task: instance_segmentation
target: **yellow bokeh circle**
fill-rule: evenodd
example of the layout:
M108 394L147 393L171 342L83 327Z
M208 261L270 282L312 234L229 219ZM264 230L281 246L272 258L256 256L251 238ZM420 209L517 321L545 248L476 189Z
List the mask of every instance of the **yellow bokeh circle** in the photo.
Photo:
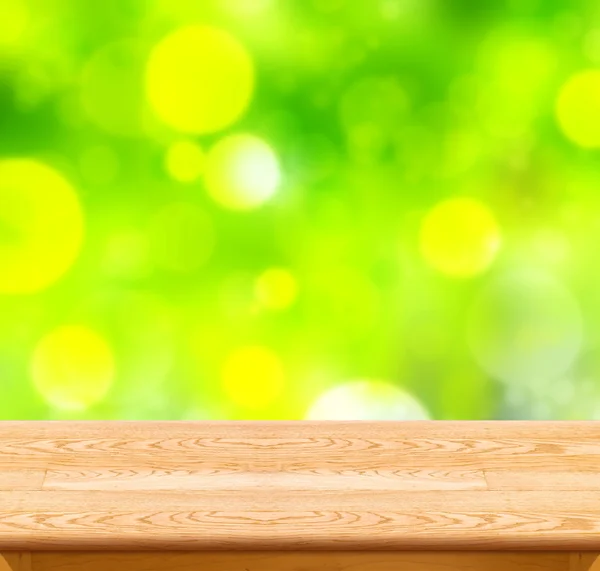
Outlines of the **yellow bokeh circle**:
M244 113L250 101L254 86L254 69L252 61L245 49L236 39L223 30L201 25L190 25L177 30L160 41L153 49L146 67L146 93L151 106L159 118L170 127L182 132L200 134L212 133L223 129L233 123Z
M165 167L170 176L175 180L182 183L187 183L194 182L202 175L206 158L203 150L198 144L192 141L182 140L174 143L170 145L167 151L165 159Z
M269 268L259 275L255 282L255 294L261 305L270 309L280 310L289 307L295 301L297 294L297 284L293 275L288 270L281 268Z
M0 4L0 50L10 53L11 48L21 47L25 42L27 32L30 31L32 16L30 7L22 0L3 0Z
M34 293L47 287L59 279L69 268L78 256L83 242L84 226L83 214L76 192L65 178L54 169L38 161L27 159L7 159L0 161L0 267L0 294L11 294Z
M252 345L239 348L231 353L225 362L222 373L223 387L229 399L240 406L253 409L259 409L268 405L280 395L284 387L285 377L283 366L277 355L268 348L258 345Z
M500 230L493 214L487 206L478 200L466 197L458 197L443 201L430 210L423 220L420 231L420 250L429 265L440 272L449 276L461 278L473 276L486 270L493 261L499 249L501 242Z
M67 325L55 329L44 337L35 348L31 364L31 373L34 386L48 404L61 410L83 410L101 401L106 395L114 380L115 366L112 351L104 339L96 332L84 326L76 325Z
M593 69L580 72L570 77L560 90L556 103L556 114L557 120L563 132L571 141L584 148L600 148L600 70Z
M258 207L273 197L279 185L281 176L279 162L271 147L260 138L250 134L234 134L226 137L217 142L210 150L208 154L204 172L206 188L211 197L222 206L234 210L250 210Z

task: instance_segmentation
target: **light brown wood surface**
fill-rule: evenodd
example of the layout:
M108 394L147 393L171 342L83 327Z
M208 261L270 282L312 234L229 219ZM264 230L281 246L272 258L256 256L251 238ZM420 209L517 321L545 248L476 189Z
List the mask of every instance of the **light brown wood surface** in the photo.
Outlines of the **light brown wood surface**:
M0 422L0 550L180 550L233 551L492 550L600 550L600 422L486 421L328 422L91 422Z

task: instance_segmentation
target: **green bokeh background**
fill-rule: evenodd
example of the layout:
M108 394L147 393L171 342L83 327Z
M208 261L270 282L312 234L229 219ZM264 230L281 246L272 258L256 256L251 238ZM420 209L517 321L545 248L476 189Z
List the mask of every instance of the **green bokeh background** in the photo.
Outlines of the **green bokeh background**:
M567 137L557 120L556 103L563 86L575 73L600 67L600 7L592 0L295 0L103 0L2 0L0 7L0 158L29 158L51 165L75 188L84 213L85 237L79 256L62 277L36 293L0 293L0 419L303 419L322 394L355 379L389 382L434 419L600 419L599 322L600 154ZM227 32L245 48L256 69L255 86L246 112L226 128L210 134L179 133L154 115L143 89L145 67L153 47L167 35L188 24L206 24ZM278 158L282 179L273 198L254 210L234 211L215 203L201 179L186 184L173 180L164 164L168 148L179 140L193 141L206 151L225 136L247 132L268 142ZM104 397L77 408L60 407L35 387L31 359L40 341L57 328L72 324L85 325L103 337L115 357L111 388ZM476 198L493 212L502 238L500 250L486 269L463 278L445 274L425 260L418 241L424 218L439 202L457 196ZM265 347L279 359L285 380L279 393L259 406L249 406L223 389L223 369L231 353L248 346ZM281 310L261 306L255 281L268 268L284 268L298 286L294 302ZM385 395L360 414L342 398L329 400L330 417L403 419L401 408L391 409ZM210 236L192 220L186 230L178 222L156 227L157 215L180 201L195 206L210 223ZM100 50L109 50L111 64L91 81L86 72ZM172 243L181 267L167 267L159 260L162 242ZM262 371L247 365L247 392L261 395ZM85 109L86 96L97 102L107 117L100 121ZM589 124L600 129L600 101ZM11 271L4 259L0 232L0 272Z

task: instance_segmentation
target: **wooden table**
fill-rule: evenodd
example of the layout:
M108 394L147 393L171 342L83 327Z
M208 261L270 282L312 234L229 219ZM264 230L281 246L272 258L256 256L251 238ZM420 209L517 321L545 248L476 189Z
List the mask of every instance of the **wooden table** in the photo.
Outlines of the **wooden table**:
M600 568L600 517L600 422L442 421L380 422L50 422L0 422L0 570L27 571L325 571L581 571Z

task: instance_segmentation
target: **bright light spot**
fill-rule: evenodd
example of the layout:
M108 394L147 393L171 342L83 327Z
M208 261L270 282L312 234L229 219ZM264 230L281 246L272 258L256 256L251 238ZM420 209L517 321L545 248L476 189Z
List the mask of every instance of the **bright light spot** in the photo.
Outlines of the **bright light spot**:
M0 293L9 294L38 292L57 281L71 266L79 254L83 240L84 225L83 214L75 191L62 175L45 164L30 159L8 159L0 161L0 268Z
M267 201L274 195L280 182L280 170L278 160L270 146L259 138L248 134L238 134L223 138L210 149L207 158L205 174L206 189L215 201L225 207L237 210L247 210L255 208Z
M30 13L23 0L3 0L0 4L0 50L14 46L19 44L27 30L30 20Z
M106 45L95 52L84 68L81 83L81 95L83 107L91 119L101 128L113 134L124 136L134 136L141 133L143 126L142 118L143 102L143 71L144 49L132 40L124 40Z
M524 272L508 276L489 285L476 299L470 311L468 330L468 341L475 358L487 373L504 382L526 385L530 387L539 386L540 390L547 390L551 382L564 374L575 361L582 344L582 319L577 302L567 290L551 276L532 272Z
M31 366L31 373L35 387L49 405L66 410L83 410L101 401L109 391L114 379L114 362L111 350L103 338L87 327L72 325L58 328L44 337L35 348Z
M195 271L206 262L212 251L214 243L214 232L211 220L200 208L192 203L182 202L175 202L169 204L160 210L152 219L150 223L149 234L151 255L158 266L170 271L186 273Z
M284 309L292 304L295 300L297 293L297 284L293 275L287 270L280 268L270 268L264 272L256 279L255 286L255 294L261 304L266 307L273 309Z
M202 174L204 170L205 160L205 153L199 145L191 141L179 141L172 144L168 149L165 160L165 166L170 176L175 180L182 183L187 183L196 181Z
M237 40L224 31L206 26L192 25L173 32L156 45L147 64L146 86L149 102L160 119L173 128L182 132L200 134L212 133L223 129L239 119L248 106L254 86L254 68L249 55Z
M586 70L572 76L562 87L559 93L556 104L556 114L558 122L563 132L572 141L583 148L600 148L600 70Z
M421 403L413 396L403 389L386 382L375 380L355 380L335 387L325 392L312 404L306 415L305 420L429 420L429 414Z
M108 184L114 181L119 171L119 161L117 156L110 146L95 146L84 151L80 158L80 168L83 176L89 183L103 185Z
M234 351L228 358L225 363L222 374L223 384L225 391L230 399L240 406L255 409L263 408L275 400L283 392L285 381L285 375L283 367L277 355L267 348L260 346L247 346Z
M500 231L492 213L482 202L466 197L459 197L446 200L438 204L426 215L420 230L420 246L422 254L428 263L437 270L452 277L470 277L487 269L495 258L501 243Z

